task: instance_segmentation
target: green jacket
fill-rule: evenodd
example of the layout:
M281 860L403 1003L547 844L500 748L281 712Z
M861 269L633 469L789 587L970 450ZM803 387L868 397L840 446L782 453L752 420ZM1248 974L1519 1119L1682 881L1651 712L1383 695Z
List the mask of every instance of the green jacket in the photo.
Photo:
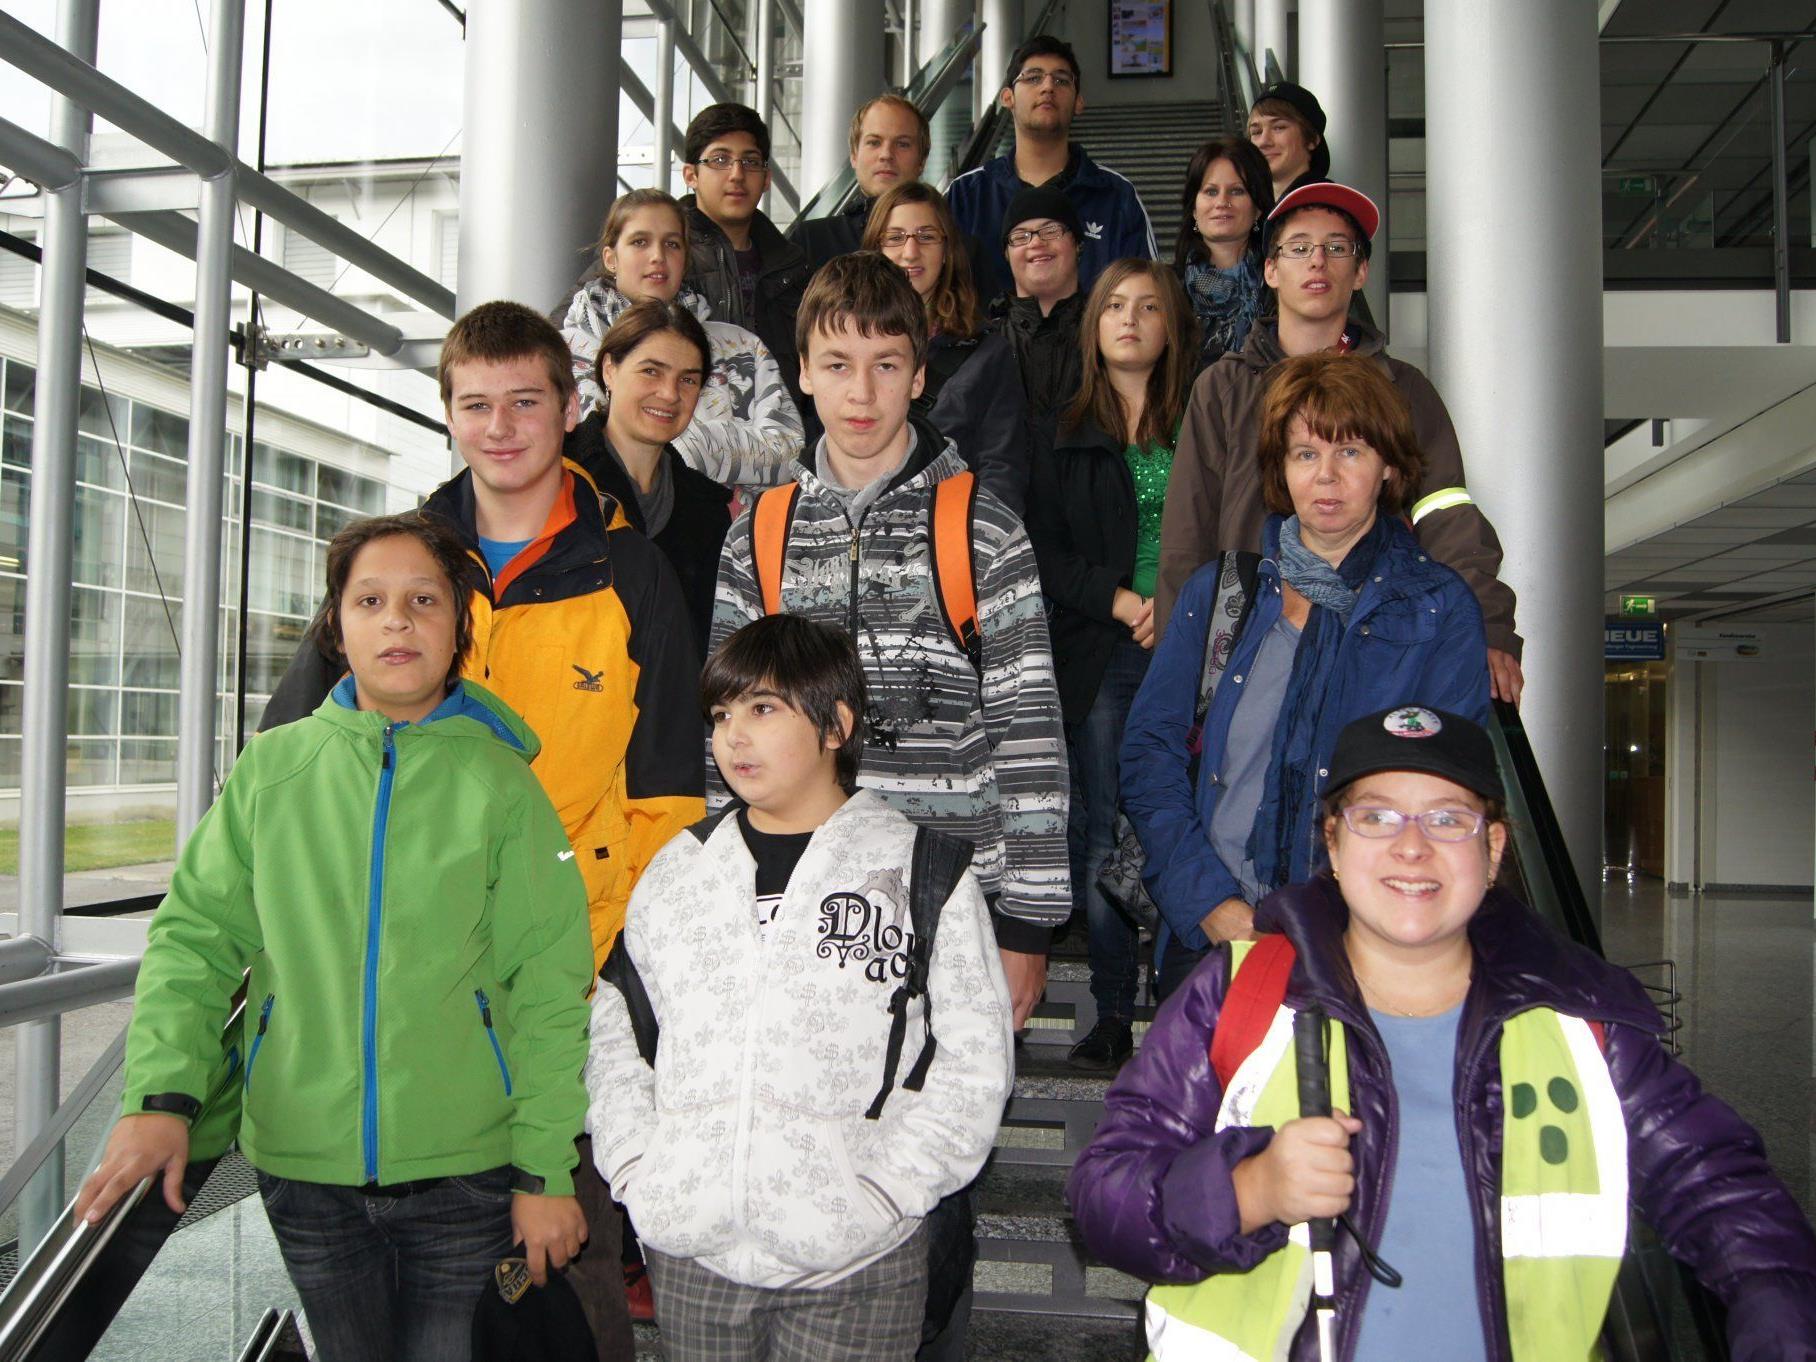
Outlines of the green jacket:
M195 1119L220 1067L220 1035L243 970L251 965L243 1038L241 1151L268 1174L334 1185L399 1184L513 1164L552 1194L568 1194L587 1099L582 1081L592 956L584 885L559 819L528 765L540 744L521 719L484 688L467 681L422 723L398 724L354 707L350 677L308 718L262 733L249 744L183 852L149 933L128 1040L122 1111L167 1111Z

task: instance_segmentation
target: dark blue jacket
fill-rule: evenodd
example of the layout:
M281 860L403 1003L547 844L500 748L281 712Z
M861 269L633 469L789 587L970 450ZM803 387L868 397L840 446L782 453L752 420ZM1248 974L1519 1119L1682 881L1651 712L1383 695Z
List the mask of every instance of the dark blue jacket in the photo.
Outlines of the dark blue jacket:
M1162 914L1161 950L1170 935L1196 950L1208 945L1198 922L1216 905L1243 892L1212 846L1208 833L1222 786L1218 774L1247 671L1282 612L1283 599L1276 557L1281 516L1267 521L1254 602L1205 719L1196 789L1187 781L1188 737L1193 717L1218 566L1216 558L1188 579L1129 714L1121 755L1121 800L1147 854L1144 882ZM1400 704L1418 704L1488 722L1490 699L1481 610L1457 573L1432 559L1397 518L1344 631L1330 696L1313 739L1312 768L1322 775L1337 734L1349 721ZM1316 868L1320 854L1317 800L1308 792L1294 840L1294 879Z
M1133 184L1121 175L1092 161L1080 145L1073 143L1067 168L1048 183L1062 190L1079 215L1086 236L1079 243L1079 292L1087 293L1098 274L1110 263L1123 257L1158 258L1158 250L1149 217ZM1013 153L995 159L954 179L947 189L947 203L961 228L989 245L998 291L1014 295L1014 284L1003 248L1004 217L1015 194L1025 185L1016 173Z
M1670 1251L1728 1306L1727 1329L1733 1362L1786 1362L1816 1358L1816 1238L1767 1159L1758 1134L1660 1045L1661 1016L1635 978L1554 933L1512 895L1491 888L1468 927L1475 963L1457 1034L1455 1087L1460 1147L1476 1230L1477 1298L1489 1362L1511 1362L1502 1267L1499 1199L1500 1032L1510 1017L1539 1006L1604 1024L1606 1057L1628 1131L1628 1181L1633 1204ZM1230 1172L1272 1138L1270 1127L1214 1126L1224 1093L1207 1055L1225 1001L1230 955L1220 947L1171 995L1107 1095L1105 1115L1070 1175L1068 1193L1085 1246L1110 1266L1148 1281L1195 1282L1216 1271L1246 1272L1285 1242L1287 1229L1276 1222L1244 1235ZM1349 1142L1356 1169L1350 1214L1366 1243L1378 1245L1389 1211L1398 1116L1385 1049L1358 990L1342 943L1348 915L1336 883L1324 876L1269 896L1257 918L1290 937L1297 953L1284 1001L1295 1010L1314 1003L1346 1027L1352 1106L1363 1130ZM1353 1235L1338 1235L1335 1268L1338 1355L1351 1358L1371 1287ZM1293 1339L1290 1362L1315 1362L1318 1330L1307 1325Z

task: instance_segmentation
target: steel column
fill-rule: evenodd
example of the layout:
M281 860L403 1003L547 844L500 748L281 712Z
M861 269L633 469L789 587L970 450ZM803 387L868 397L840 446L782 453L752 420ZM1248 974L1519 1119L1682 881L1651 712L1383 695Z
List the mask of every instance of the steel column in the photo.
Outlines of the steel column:
M670 19L658 21L657 28L655 81L653 91L653 186L668 192L672 183L672 164L675 150L673 132L675 38L675 21Z
M212 0L208 37L204 132L227 155L227 169L201 181L196 244L196 295L193 339L184 550L184 588L179 669L176 826L179 844L187 838L214 798L218 723L217 718L228 370L230 358L232 255L234 247L235 189L245 0Z
M545 313L569 297L615 194L622 0L473 0L467 11L464 135L460 197L458 304L461 312L490 299L514 299Z
M47 194L44 224L27 567L19 837L19 934L59 947L63 901L68 681L76 437L81 371L87 225L79 180ZM15 1147L22 1153L50 1122L60 1099L60 1021L53 1016L26 1022L15 1032ZM47 1156L41 1172L19 1199L19 1246L23 1258L57 1220L65 1193L63 1151ZM99 0L60 0L55 29L62 58L93 65L97 49ZM80 164L86 161L93 118L86 109L63 95L51 100L50 140Z
M1600 147L1580 130L1600 125L1596 10L1578 0L1426 0L1426 106L1446 113L1427 124L1429 370L1455 421L1476 501L1494 524L1507 551L1500 575L1519 593L1518 617L1526 640L1523 717L1587 899L1599 918L1603 772L1602 562L1604 538ZM1515 214L1505 212L1507 185L1544 183L1548 191ZM1338 171L1347 164L1349 146L1338 141Z
M1257 0L1228 0L1234 35L1240 49L1253 63L1258 73L1261 67L1261 61L1255 47L1257 16Z
M919 22L915 58L916 69L925 68L961 31L976 26L976 0L919 0ZM931 151L922 177L930 184L940 184L948 173L953 153L969 133L973 120L972 99L967 99L962 85L945 99L930 119ZM982 83L990 83L994 77L978 77L979 66L975 59L970 66L973 92ZM992 84L990 99L995 97L998 87Z
M775 74L774 68L775 32L775 0L758 0L755 62L756 110L766 125L773 121Z
M1270 78L1266 61L1268 52L1272 52L1282 78L1291 79L1294 68L1290 50L1289 0L1255 0L1253 39L1255 68L1264 86Z
M905 90L911 85L921 64L918 59L916 35L919 27L919 5L917 0L903 0L902 36L900 45L901 73L900 84Z
M977 0L918 0L919 22L915 54L915 69L923 67L948 46L961 30L975 23Z
M1331 177L1367 193L1381 209L1381 219L1364 294L1376 324L1385 334L1389 329L1389 198L1383 0L1301 0L1299 11L1300 37L1298 66L1301 82L1318 97L1327 115L1333 158Z
M1788 156L1785 99L1785 43L1775 39L1770 45L1769 81L1772 147L1773 233L1773 255L1777 344L1788 344L1791 340L1791 317L1789 251L1790 239L1788 188Z
M849 163L848 127L858 107L884 90L887 80L884 34L885 11L882 0L806 0L803 42L803 69L813 75L802 82L802 111L800 183L804 195L815 195Z
M984 28L978 60L975 68L977 75L974 85L974 117L979 116L999 97L1007 77L1011 58L1024 37L1025 17L1023 0L980 0L979 12Z

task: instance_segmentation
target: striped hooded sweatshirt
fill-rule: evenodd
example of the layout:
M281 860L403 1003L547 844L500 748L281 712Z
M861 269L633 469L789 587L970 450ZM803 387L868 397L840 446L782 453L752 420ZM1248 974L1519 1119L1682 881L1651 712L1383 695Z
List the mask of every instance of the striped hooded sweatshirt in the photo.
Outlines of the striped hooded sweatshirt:
M1071 910L1066 840L1068 777L1060 708L1035 559L1022 524L995 496L979 488L972 516L972 559L982 651L981 674L962 651L944 620L931 565L931 510L935 484L965 468L954 446L926 424L913 422L913 443L900 470L857 494L830 486L804 457L792 470L799 485L788 529L780 592L781 608L848 631L858 645L868 689L860 786L874 790L909 818L974 843L973 871L993 904L997 939L1006 948L1038 953ZM721 559L712 630L713 648L764 612L753 560L752 513L748 508L731 527ZM709 759L708 804L715 810L729 802L729 791Z

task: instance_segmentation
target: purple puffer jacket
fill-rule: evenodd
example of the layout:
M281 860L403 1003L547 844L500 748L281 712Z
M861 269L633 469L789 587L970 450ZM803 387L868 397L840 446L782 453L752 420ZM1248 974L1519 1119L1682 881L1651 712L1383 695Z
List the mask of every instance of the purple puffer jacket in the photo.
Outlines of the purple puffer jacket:
M1605 1024L1607 1058L1628 1127L1632 1202L1671 1251L1726 1303L1734 1362L1816 1360L1816 1236L1767 1162L1757 1133L1660 1045L1661 1017L1633 977L1555 934L1511 895L1492 889L1469 927L1476 966L1458 1030L1457 1083L1471 1117L1462 1127L1464 1169L1474 1193L1478 1295L1491 1362L1510 1362L1499 1246L1498 1135L1502 1111L1497 1039L1506 1020L1537 1005ZM1072 1171L1067 1191L1089 1250L1113 1267L1152 1282L1192 1283L1216 1271L1247 1271L1285 1242L1283 1225L1243 1236L1230 1174L1237 1162L1267 1147L1272 1129L1234 1127L1213 1134L1222 1091L1207 1056L1228 981L1229 953L1221 947L1162 1005L1138 1052L1108 1091L1103 1121ZM1340 939L1348 916L1333 880L1323 876L1267 898L1259 919L1292 939L1298 954L1286 999L1295 1008L1315 1002L1348 1028L1352 1101L1364 1127L1351 1146L1358 1165L1352 1217L1370 1245L1380 1241L1395 1131L1384 1047L1363 1005ZM1350 1362L1370 1282L1353 1239L1339 1232L1337 1264L1340 1358ZM1290 1353L1294 1362L1316 1358L1314 1331L1302 1328Z

